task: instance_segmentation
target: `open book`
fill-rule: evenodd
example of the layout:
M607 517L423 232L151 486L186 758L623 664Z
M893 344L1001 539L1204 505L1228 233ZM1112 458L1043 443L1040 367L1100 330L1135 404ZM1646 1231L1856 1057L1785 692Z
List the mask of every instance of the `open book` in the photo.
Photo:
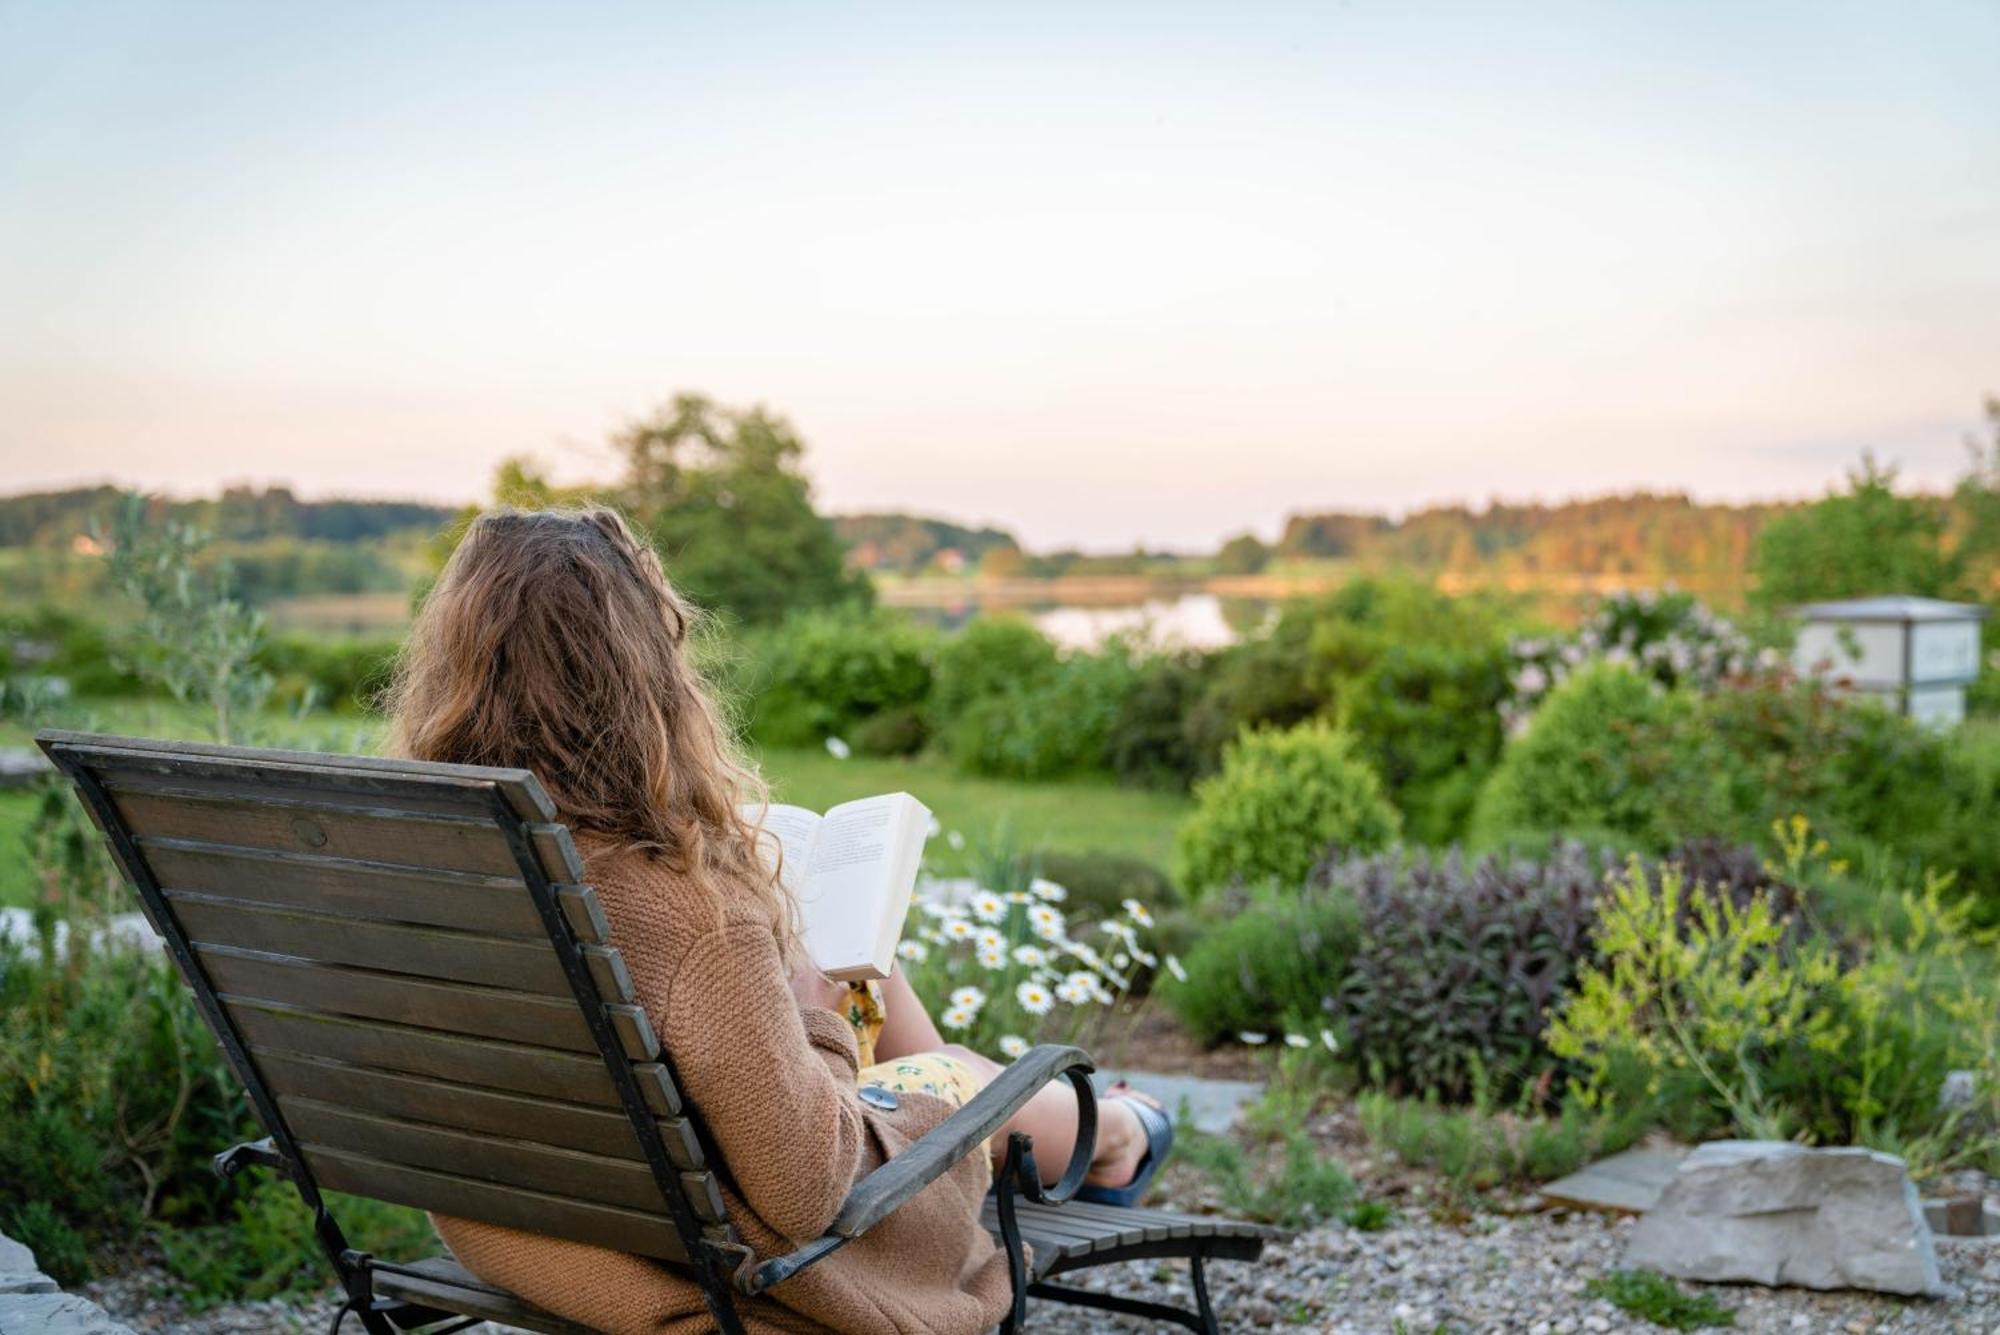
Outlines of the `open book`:
M932 813L914 797L900 792L845 802L820 815L792 805L746 806L742 814L753 823L762 817L766 858L782 853L780 879L797 901L807 949L818 967L830 977L848 981L887 978L908 910Z

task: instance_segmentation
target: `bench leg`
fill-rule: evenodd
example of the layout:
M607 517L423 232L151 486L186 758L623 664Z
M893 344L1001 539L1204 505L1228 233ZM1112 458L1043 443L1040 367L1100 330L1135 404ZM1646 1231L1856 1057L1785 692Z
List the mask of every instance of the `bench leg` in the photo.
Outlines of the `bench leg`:
M1168 1322L1208 1335L1218 1335L1218 1327L1206 1283L1203 1257L1198 1255L1191 1259L1191 1276L1198 1309L1192 1312L1155 1302L1040 1282L1028 1285L1027 1295L1035 1298Z

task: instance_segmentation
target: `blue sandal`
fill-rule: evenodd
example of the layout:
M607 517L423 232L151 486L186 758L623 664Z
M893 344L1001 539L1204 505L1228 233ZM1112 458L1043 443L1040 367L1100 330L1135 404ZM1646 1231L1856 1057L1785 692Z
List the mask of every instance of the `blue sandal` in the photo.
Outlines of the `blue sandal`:
M1121 1207L1136 1206L1171 1150L1174 1137L1173 1121L1165 1111L1143 1100L1108 1093L1104 1098L1116 1098L1130 1106L1138 1117L1147 1138L1148 1148L1129 1182L1123 1186L1084 1185L1076 1192L1075 1199L1083 1201Z

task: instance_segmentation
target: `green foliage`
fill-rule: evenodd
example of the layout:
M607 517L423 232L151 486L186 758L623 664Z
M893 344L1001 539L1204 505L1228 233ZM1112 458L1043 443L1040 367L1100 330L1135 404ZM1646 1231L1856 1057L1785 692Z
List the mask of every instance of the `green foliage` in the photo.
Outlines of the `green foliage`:
M1359 917L1352 897L1343 889L1308 888L1301 891L1264 890L1203 928L1183 963L1187 978L1159 986L1159 993L1190 1034L1211 1045L1245 1032L1268 1033L1275 1024L1293 1027L1309 1035L1333 1022L1330 1012L1360 943Z
M1063 886L1068 891L1065 907L1072 915L1114 916L1124 911L1125 900L1137 900L1155 912L1178 905L1180 894L1164 871L1142 858L1108 852L1076 852L1045 848L1033 854L1028 861L1039 876Z
M1197 786L1195 811L1178 835L1183 884L1192 892L1235 883L1300 884L1330 848L1368 852L1383 848L1396 837L1401 820L1382 792L1379 779L1359 756L1351 737L1326 723L1312 723L1284 732L1246 732L1226 754L1221 772Z
M172 519L158 526L149 523L145 501L132 494L118 513L109 537L108 563L114 584L142 607L135 665L139 674L165 687L179 702L200 702L210 712L214 739L229 743L243 720L257 712L270 692L270 677L255 663L264 637L263 617L232 595L226 567L205 578L197 570L197 561L208 540L202 532Z
M1891 593L1949 597L1959 579L1959 562L1945 549L1946 505L1932 497L1898 495L1894 489L1897 470L1865 455L1860 466L1848 474L1846 490L1771 520L1759 535L1752 565L1757 600L1775 608L1813 600Z
M829 522L813 510L809 485L799 466L805 447L788 423L760 408L728 410L697 394L682 393L650 417L630 424L611 443L625 459L625 473L615 494L657 548L676 587L705 607L725 610L746 625L771 625L794 609L868 604L872 595L866 579L845 569L842 545Z
M239 1187L224 1222L158 1232L166 1262L189 1309L196 1312L221 1303L304 1298L326 1287L332 1276L314 1235L312 1214L289 1182L269 1176ZM403 1263L437 1253L441 1248L423 1212L341 1193L326 1193L325 1200L351 1247Z
M1271 558L1271 550L1253 534L1243 533L1229 539L1220 546L1214 559L1214 570L1220 575L1253 574L1265 569Z
M1137 659L1133 681L1110 725L1105 748L1105 764L1118 779L1129 784L1167 789L1185 789L1200 771L1204 759L1189 733L1188 720L1209 686L1215 660L1211 655L1191 652L1162 652Z
M949 755L968 773L1029 779L1102 769L1112 731L1139 673L1131 647L1115 641L1096 653L1059 655L1052 643L1030 624L1009 618L979 619L945 642L938 655L932 711Z
M1474 831L1484 839L1506 830L1602 830L1659 851L1683 836L1715 833L1727 825L1715 787L1716 770L1701 733L1689 726L1692 705L1684 695L1664 691L1623 666L1598 664L1579 671L1555 691L1533 718L1526 733L1508 746L1480 798L1474 819Z
M936 656L934 689L931 703L937 731L944 732L977 703L1016 691L1032 692L1059 673L1060 665L1056 646L1027 620L1011 616L980 616L941 643Z
M946 563L955 559L964 568L976 567L988 552L1001 549L1017 549L1015 539L1007 532L989 527L972 528L939 519L900 513L865 513L836 515L832 520L836 534L849 550L851 561L865 569L913 574L939 569L951 571Z
M1618 1269L1591 1280L1585 1289L1586 1296L1604 1299L1620 1309L1664 1328L1681 1331L1735 1325L1735 1312L1707 1293L1694 1294L1684 1291L1666 1277L1646 1269Z
M1484 779L1500 755L1503 740L1500 709L1508 692L1505 651L1495 644L1467 649L1409 640L1389 645L1339 692L1339 724L1355 737L1361 752L1381 778L1389 796L1404 817L1407 836L1417 842L1442 846L1465 829Z
M0 1145L0 1214L50 1240L56 1264L71 1265L87 1244L127 1235L145 1219L175 1224L204 1222L214 1217L220 1186L207 1165L219 1148L254 1135L246 1106L185 986L159 955L88 947L88 918L77 917L64 960L46 946L38 957L0 947Z
M1229 1214L1299 1230L1334 1220L1361 1220L1378 1229L1386 1222L1385 1207L1360 1200L1356 1184L1339 1161L1322 1154L1310 1138L1296 1129L1286 1136L1270 1164L1228 1139L1203 1133L1184 1122L1177 1130L1175 1159L1212 1183Z
M904 616L891 612L842 609L799 613L757 639L750 732L762 745L815 747L830 737L842 737L864 754L909 754L921 749L925 736L922 711L931 692L933 637Z
M146 683L129 663L121 662L103 625L60 606L46 603L31 609L0 616L0 678L19 683L35 680L60 680L60 690L72 696L126 696L144 690Z
M1993 938L1970 928L1968 905L1948 903L1941 878L1896 898L1900 925L1860 954L1790 929L1761 892L1743 904L1686 881L1675 867L1651 874L1635 864L1613 882L1601 905L1593 959L1580 968L1577 987L1557 1013L1545 1037L1551 1052L1580 1066L1580 1093L1602 1106L1633 1101L1636 1075L1647 1098L1696 1096L1740 1135L1763 1138L1864 1144L1902 1154L1920 1177L1969 1152L1954 1123L1937 1112L1938 1093L1948 1069L1972 1069L1988 1100L2000 1081L2000 1031L1979 976ZM1802 820L1780 831L1789 873L1796 879L1825 851Z
M350 711L369 711L390 681L398 648L396 641L341 639L301 635L283 635L266 640L257 654L257 665L271 676L275 701L300 712L322 707Z
M1373 1073L1402 1090L1460 1100L1473 1096L1482 1082L1492 1079L1503 1093L1530 1087L1550 1068L1539 1042L1549 1008L1565 994L1578 958L1585 953L1607 857L1570 843L1537 861L1489 857L1470 862L1457 852L1344 858L1325 867L1320 877L1338 898L1356 905L1359 945L1336 988L1338 1012L1357 1051L1368 1055Z
M1354 1113L1365 1135L1376 1146L1393 1151L1403 1163L1436 1172L1459 1191L1483 1191L1507 1185L1529 1185L1549 1181L1575 1171L1596 1158L1622 1150L1638 1139L1648 1125L1645 1115L1613 1115L1586 1107L1581 1099L1568 1097L1555 1116L1540 1116L1521 1109L1497 1113L1480 1098L1471 1108L1444 1107L1433 1093L1420 1099L1395 1096L1381 1090L1367 1090L1356 1096Z

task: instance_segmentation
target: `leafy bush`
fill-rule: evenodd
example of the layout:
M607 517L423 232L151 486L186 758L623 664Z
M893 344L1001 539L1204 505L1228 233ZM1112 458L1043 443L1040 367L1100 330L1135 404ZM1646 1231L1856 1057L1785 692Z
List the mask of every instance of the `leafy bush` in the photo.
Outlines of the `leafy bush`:
M1432 1094L1420 1099L1398 1097L1381 1090L1366 1090L1355 1099L1355 1113L1364 1133L1376 1146L1393 1151L1404 1163L1438 1172L1451 1185L1462 1190L1486 1190L1508 1184L1545 1182L1575 1172L1593 1159L1628 1148L1648 1127L1644 1115L1615 1117L1587 1108L1579 1098L1568 1097L1554 1116L1540 1116L1527 1112L1495 1112L1481 1103L1469 1108L1447 1108Z
M1728 621L1714 615L1689 594L1659 593L1616 594L1603 600L1573 636L1565 639L1539 636L1518 638L1511 645L1513 699L1507 710L1513 723L1523 722L1553 690L1579 668L1602 661L1629 667L1665 688L1687 687L1705 691L1753 671L1757 657L1749 638Z
M199 1224L215 1216L221 1189L208 1164L218 1150L255 1134L246 1104L186 988L162 956L87 948L78 929L66 961L0 945L0 1217L50 1251L42 1258L56 1278L74 1283L86 1245L129 1234L145 1220Z
M934 730L941 735L977 702L1018 690L1032 691L1056 675L1060 664L1056 646L1033 625L1018 617L980 616L943 641L936 652L934 684L930 700Z
M1315 878L1358 906L1359 946L1339 992L1339 1011L1353 1044L1377 1072L1401 1090L1464 1100L1489 1073L1505 1093L1530 1083L1548 1065L1538 1043L1549 1007L1561 998L1588 943L1594 905L1606 870L1606 856L1570 843L1540 861L1488 857L1469 862L1459 853L1344 857L1329 863Z
M795 614L774 631L759 637L750 688L755 698L750 721L751 733L767 746L816 746L835 735L867 754L907 754L921 748L926 735L922 716L932 688L932 639L906 617L887 611L831 610Z
M146 683L119 653L102 625L54 605L43 605L28 611L0 616L0 677L42 677L60 680L69 695L97 697L133 695L144 691Z
M1649 871L1635 864L1614 880L1600 907L1593 961L1586 963L1546 1034L1550 1051L1581 1066L1585 1096L1607 1103L1692 1091L1721 1122L1748 1137L1863 1144L1902 1154L1920 1177L1962 1151L1952 1119L1938 1113L1938 1096L1947 1070L1970 1068L1988 1101L2000 1086L2000 1036L1973 962L1991 942L1968 927L1968 906L1947 904L1940 879L1898 897L1902 928L1856 958L1823 939L1792 931L1761 893L1742 905L1687 882L1676 868Z
M1312 888L1300 891L1263 890L1197 936L1184 962L1185 979L1160 989L1160 994L1192 1036L1211 1045L1245 1032L1268 1034L1275 1024L1311 1032L1332 1022L1332 1007L1359 946L1360 922L1353 899L1343 890Z
M306 1297L326 1287L332 1276L314 1233L313 1216L293 1186L279 1178L264 1176L237 1186L224 1222L161 1231L160 1237L165 1259L190 1309L198 1312L215 1304ZM330 1191L323 1197L351 1247L403 1262L437 1254L442 1249L422 1211Z
M388 685L399 645L393 641L348 640L290 635L268 639L257 653L256 664L273 678L273 696L277 701L299 710L320 707L355 710L371 709L380 693Z
M1330 846L1364 852L1380 849L1396 838L1401 818L1383 795L1378 777L1357 754L1352 738L1326 723L1311 723L1283 732L1246 732L1226 754L1221 772L1196 787L1196 809L1177 833L1184 885L1192 892L1232 883L1300 884Z
M1579 672L1552 693L1523 735L1508 746L1479 800L1473 827L1486 839L1506 830L1604 830L1660 852L1681 836L1714 834L1729 827L1716 786L1716 765L1699 731L1691 726L1691 702L1683 693L1663 691L1627 668L1601 663Z
M1259 1164L1240 1146L1227 1138L1204 1134L1184 1125L1177 1135L1175 1160L1209 1180L1228 1213L1299 1230L1339 1218L1360 1229L1379 1228L1386 1220L1381 1203L1360 1200L1356 1183L1337 1159L1323 1155L1309 1137L1295 1129L1281 1142L1273 1164Z
M1136 662L1134 680L1110 724L1105 746L1105 765L1122 782L1143 786L1177 789L1186 788L1201 772L1202 754L1189 735L1188 718L1208 686L1215 661L1212 656L1193 652L1171 652L1152 655Z
M1011 684L996 693L980 697L959 714L945 737L951 754L960 767L975 774L1024 779L1046 778L1102 768L1111 731L1136 678L1136 668L1121 646L1114 645L1097 654L1071 654L1033 680Z
M1440 846L1463 833L1482 783L1499 756L1503 739L1500 710L1508 692L1505 653L1496 645L1463 649L1441 644L1401 643L1389 646L1340 692L1338 718L1381 778L1392 801L1403 814L1408 838Z

